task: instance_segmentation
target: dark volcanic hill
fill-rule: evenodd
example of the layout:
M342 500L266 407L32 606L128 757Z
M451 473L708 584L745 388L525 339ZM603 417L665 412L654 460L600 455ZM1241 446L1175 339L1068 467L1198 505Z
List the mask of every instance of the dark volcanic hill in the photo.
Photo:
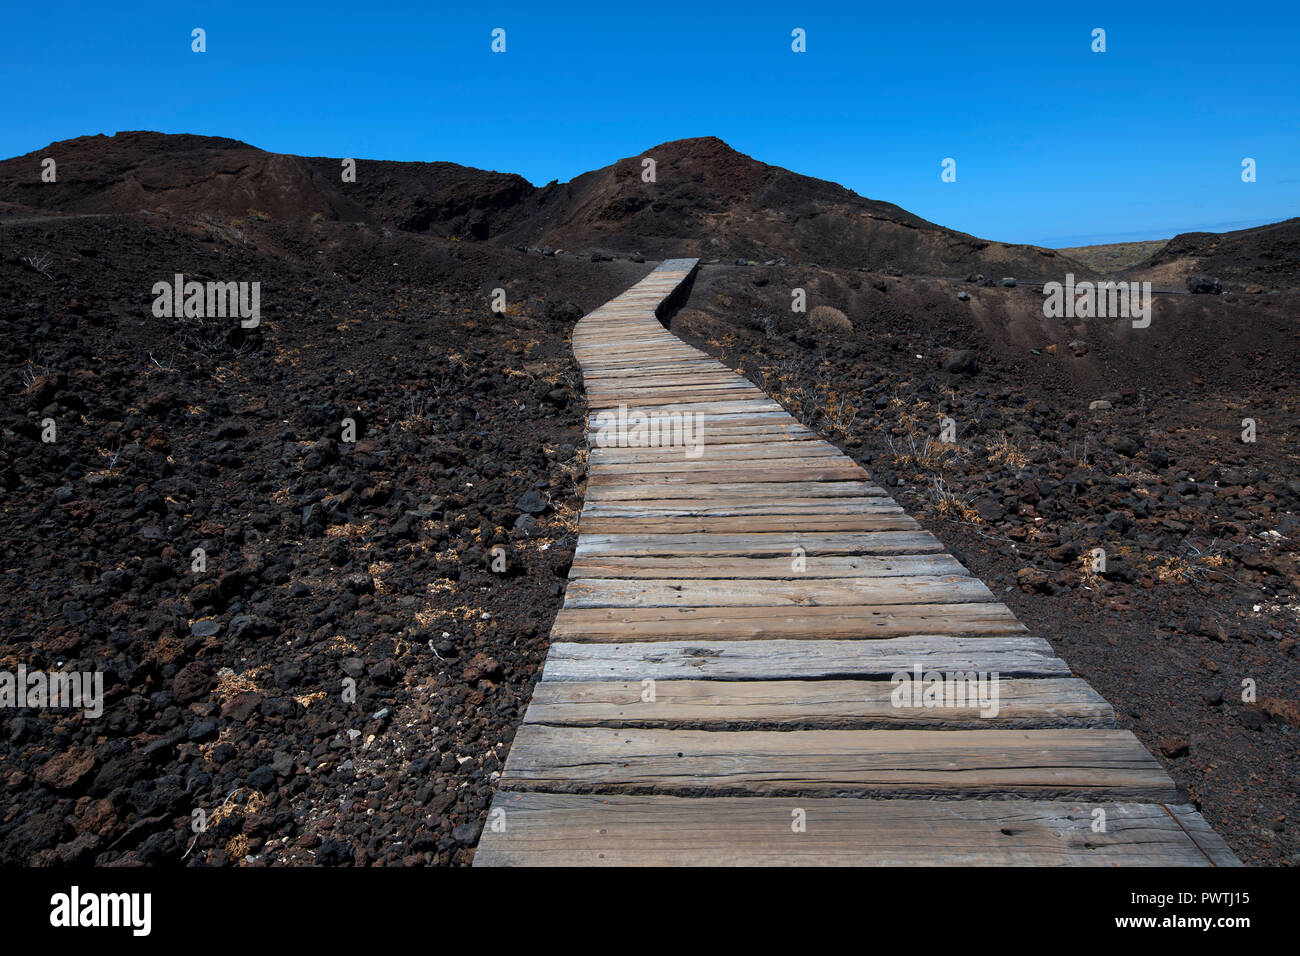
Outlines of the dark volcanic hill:
M113 136L81 137L0 163L0 202L73 213L126 213L140 211L368 222L407 231L502 243L557 246L580 251L799 262L909 274L956 276L970 273L1040 279L1090 271L1053 250L991 242L935 225L889 203L866 199L838 185L758 162L713 137L673 141L562 183L536 188L519 176L442 163L359 161L356 183L341 182L341 160L273 154L231 139L126 131ZM58 162L59 190L40 182L40 162L47 155ZM642 182L642 159L656 160L656 183Z
M73 213L131 213L143 211L241 216L253 211L278 219L309 219L317 214L332 219L362 218L364 211L341 194L330 192L301 158L262 151L239 141L224 138L125 131L114 136L88 136L60 142L33 153L0 162L0 199L26 206ZM57 188L40 180L41 161L48 156L57 162Z
M1189 275L1201 273L1220 278L1229 289L1256 286L1264 289L1297 288L1300 269L1300 217L1253 228L1223 233L1195 232L1179 234L1155 253L1131 270L1131 277L1167 282L1185 279Z
M476 225L484 214L500 215L535 190L523 177L482 171L449 163L411 163L361 161L357 183L342 183L340 160L269 153L233 139L125 131L114 136L88 136L57 143L27 155L0 162L0 201L36 208L81 214L155 212L228 216L254 215L288 221L317 218L388 225L406 231L487 237ZM57 160L58 189L40 180L41 160L47 156Z
M889 203L867 199L839 185L762 163L736 151L716 137L673 141L533 194L538 213L508 232L510 236L570 247L594 246L613 252L640 251L648 255L696 255L706 258L765 260L776 259L922 275L964 275L969 273L1036 278L1056 276L1071 268L1089 271L1052 250L992 242L940 227ZM647 157L656 160L656 182L642 182L642 163Z

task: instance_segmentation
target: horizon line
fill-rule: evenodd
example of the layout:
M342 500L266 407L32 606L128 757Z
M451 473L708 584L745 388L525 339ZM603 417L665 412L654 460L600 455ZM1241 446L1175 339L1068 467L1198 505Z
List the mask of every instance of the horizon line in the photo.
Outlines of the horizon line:
M1094 233L1070 236L1059 236L1040 241L1029 240L1017 241L997 239L977 234L980 239L1005 245L1018 245L1060 250L1143 242L1168 242L1180 235L1194 233L1223 234L1287 222L1295 216L1269 219L1222 220L1212 223L1161 231L1155 228L1112 233ZM308 159L341 159L342 157L267 149L239 137L195 132L167 132L162 130L137 128L83 134L49 142L18 154L0 159L4 163L68 141L98 137L113 138L123 134L145 133L168 137L177 136L228 140L269 154ZM536 182L523 173L508 169L492 169L447 159L394 159L375 157L347 157L366 162L386 162L420 164L447 163L463 168L504 175L518 176L535 189L541 189L553 183L567 184L604 166L593 167L564 180L554 177L544 182ZM686 136L657 143L647 149L690 140L713 139L749 160L807 178L836 185L867 201L888 203L919 218L926 218L888 199L869 197L841 182L825 179L762 160L739 150L717 135L708 134L697 136ZM926 219L935 225L953 232L966 231ZM604 165L608 166L628 157L619 157Z

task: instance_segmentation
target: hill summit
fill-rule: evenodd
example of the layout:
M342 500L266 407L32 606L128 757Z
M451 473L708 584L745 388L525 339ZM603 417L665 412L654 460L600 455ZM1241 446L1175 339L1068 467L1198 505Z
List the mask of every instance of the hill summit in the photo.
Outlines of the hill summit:
M862 197L839 185L756 161L714 137L673 140L561 183L536 188L520 176L445 163L358 160L356 183L342 182L340 159L270 153L234 139L136 131L71 139L0 163L0 202L70 214L157 212L238 216L256 213L272 219L357 221L481 242L560 246L577 251L769 261L777 259L923 275L1014 275L1028 279L1057 276L1068 267L1087 271L1049 249L993 242L941 227L892 204ZM59 189L40 181L40 163L45 156L57 160ZM654 160L654 182L642 177L646 158Z

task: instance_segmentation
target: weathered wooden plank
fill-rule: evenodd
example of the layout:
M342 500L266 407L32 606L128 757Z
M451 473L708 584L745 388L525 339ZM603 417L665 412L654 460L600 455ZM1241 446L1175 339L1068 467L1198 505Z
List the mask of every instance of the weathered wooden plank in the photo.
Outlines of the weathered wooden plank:
M589 396L600 394L624 399L630 403L647 394L656 395L668 393L679 393L692 396L699 393L733 390L766 400L766 394L744 378L733 374L728 376L692 374L675 378L660 376L646 380L645 385L638 381L622 381L612 385L589 383L586 390Z
M823 443L800 429L804 427L792 422L765 420L758 416L736 415L737 416L691 417L690 426L701 433L706 442L729 440L735 443L758 443L762 441L803 441L808 448L819 447ZM609 410L588 416L588 438L592 448L601 446L601 432L622 421L624 427L630 427L630 419L637 408L629 407L626 412ZM676 420L660 418L661 431L665 423L674 427ZM680 416L685 424L688 416Z
M665 383L659 386L636 388L616 387L610 388L600 387L589 389L587 393L589 408L615 407L625 403L630 410L646 404L693 403L732 401L767 401L765 394L751 386L734 383L709 383L697 385L675 385Z
M772 498L723 500L715 499L686 499L638 502L612 502L598 501L586 503L582 512L583 517L663 517L684 516L715 517L745 515L837 515L867 513L890 513L902 511L898 505L890 498L865 496L859 498L823 499Z
M1207 857L1214 866L1225 867L1241 867L1242 863L1219 835L1215 833L1199 812L1192 805L1167 805L1163 808L1176 820L1186 834Z
M646 465L638 473L610 474L603 469L588 475L588 488L613 485L649 487L660 485L710 483L803 482L865 480L869 475L852 461L829 460L818 463L741 463L729 468L725 462L715 464L704 462L679 468L657 465Z
M972 670L997 671L1001 677L1068 677L1071 671L1044 639L1026 637L964 638L921 636L874 641L832 640L675 641L604 643L552 642L544 665L543 680L631 680L702 679L732 681L767 680L888 679L900 671L911 672L916 668L947 673Z
M777 638L796 640L843 639L875 640L918 635L975 636L1016 635L1027 633L1025 626L1001 603L956 603L825 606L587 608L564 605L556 616L551 639L591 642L651 641L687 639L742 640Z
M584 381L614 379L627 377L638 378L651 377L659 373L672 374L689 374L696 371L708 374L736 374L717 360L711 358L666 360L624 359L602 362L595 358L594 353L597 347L593 346L583 350L593 352L592 357L582 360Z
M992 602L997 600L983 582L969 574L919 577L856 577L832 579L742 581L729 579L648 579L570 578L565 599L566 608L731 607L791 607Z
M747 389L760 395L764 394L755 384L745 377L724 368L710 370L697 368L653 373L641 371L635 374L624 373L614 377L604 377L596 376L589 380L584 377L587 387L601 390L618 392L633 395L641 391L655 391L669 389L678 389L686 391L707 390L721 385Z
M938 540L926 531L835 532L803 533L791 531L786 532L731 534L588 534L580 537L575 550L577 557L624 555L634 556L753 555L790 554L797 546L807 553L828 554L913 554L944 550Z
M588 379L586 391L589 398L596 395L620 399L630 406L641 400L643 395L669 392L692 393L731 389L744 390L751 398L765 397L764 393L739 376L714 373L689 372L677 374L658 373L642 379L594 380Z
M635 517L629 516L604 517L583 514L579 529L581 534L695 534L699 533L726 534L781 532L798 533L862 531L866 532L905 531L920 529L918 523L899 509L895 511L864 512L853 514L799 515L675 516Z
M646 353L656 357L678 355L690 358L702 357L706 354L683 343L664 330L644 330L628 325L620 332L619 326L606 324L598 333L592 334L587 330L583 330L574 337L574 351L580 355L589 351L598 354L608 354L611 346L619 346L618 354L624 358Z
M682 473L693 474L730 469L751 469L759 473L774 474L789 470L813 468L838 474L858 475L863 473L859 466L837 451L832 455L822 455L776 458L756 457L733 459L729 456L709 456L707 446L701 445L702 453L699 457L688 457L683 446L676 447L673 454L657 456L654 460L634 462L600 462L598 472L600 477L627 475L638 476Z
M733 473L741 477L734 479L722 478L717 480L766 481L825 480L866 479L866 472L846 456L826 455L733 459L724 455L709 457L707 445L698 445L705 452L699 455L689 454L685 446L678 445L675 453L640 462L600 463L588 477L591 484L627 483L646 484L713 480L702 476L722 475Z
M576 558L570 568L570 578L673 578L678 580L708 578L753 579L790 579L802 581L812 578L877 577L928 575L969 575L968 570L948 554L900 555L883 557L807 556L800 571L795 571L791 557L640 557L628 556Z
M495 796L491 812L506 823L503 830L485 830L475 855L475 866L1207 866L1212 863L1162 805L1146 803L1087 803L1035 800L871 800L819 797L815 798L725 797L706 800L654 795L600 795L504 792ZM1105 811L1106 830L1093 832L1094 809ZM805 826L798 830L791 823L802 816Z
M710 443L711 436L704 430L697 433L688 429L672 433L667 438L678 443L646 448L592 447L588 463L592 467L679 459L688 451L684 443L688 437L701 452L691 460L769 460L774 458L845 457L838 449L820 442L807 441Z
M817 439L815 434L804 431L802 427L791 424L783 425L763 425L711 426L704 422L698 432L692 431L691 436L699 435L704 447L713 450L730 450L729 445L776 446L799 441L808 449L825 447L834 448ZM600 446L600 427L593 427L588 436L589 445L594 449Z
M753 410L749 403L740 403L743 407L737 409L716 411L694 407L688 411L696 421L702 421L707 429L758 428L803 427L783 409ZM615 420L625 420L634 411L647 411L643 406L629 405L624 412L616 406L612 407L605 413L588 413L589 428L601 414L612 415Z
M727 731L612 729L524 724L515 736L499 786L504 789L581 793L660 793L680 795L821 795L875 797L967 796L1177 802L1177 790L1163 769L1130 731L1098 729L1015 730L871 730Z
M625 481L613 481L593 484L589 482L585 501L639 501L712 498L728 501L750 498L765 498L782 495L805 498L812 497L836 498L884 495L884 490L867 481L741 482L661 482L653 484Z
M597 386L602 388L645 387L672 383L707 384L719 382L753 385L749 380L722 365L715 363L710 367L702 363L686 368L649 369L639 366L629 370L622 370L605 374L584 369L584 382L587 387Z
M694 376L718 376L750 382L748 378L723 364L711 359L678 360L666 362L653 358L619 364L611 363L608 367L596 364L593 355L590 361L583 361L584 382L625 381L632 383L643 381L655 382L660 380L660 376L667 378Z
M763 393L751 387L746 388L717 386L706 390L676 389L660 389L631 392L620 390L613 392L591 391L588 395L589 409L615 408L623 404L640 407L661 406L672 404L698 405L740 401L763 401Z
M1114 711L1085 681L1074 679L999 679L986 685L997 692L984 707L974 697L958 706L912 706L909 696L894 697L901 685L890 681L655 681L652 688L638 681L540 681L536 686L524 722L563 726L701 729L855 729L911 727L929 729L1115 727Z
M779 404L768 399L756 399L689 402L636 402L637 410L649 413L666 414L677 412L712 414L734 413L750 415L762 412L779 412L787 414ZM619 404L632 405L624 400L608 399L601 402L593 402L589 400L589 409L597 412L602 409L611 409L617 411Z
M574 345L575 354L581 352L585 357L581 360L584 376L590 374L594 376L641 375L653 372L697 369L710 370L730 369L715 359L698 352L693 356L687 357L674 356L663 353L648 359L643 357L601 356L602 347L595 341L585 344Z

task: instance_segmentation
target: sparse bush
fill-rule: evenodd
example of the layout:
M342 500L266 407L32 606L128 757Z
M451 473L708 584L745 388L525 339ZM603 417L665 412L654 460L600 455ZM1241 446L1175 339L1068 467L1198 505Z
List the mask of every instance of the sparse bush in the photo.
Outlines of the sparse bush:
M1028 463L1028 455L1017 445L1012 443L1007 435L1003 434L998 439L987 446L987 454L991 463L1005 465L1014 469L1024 468Z
M27 256L21 257L20 262L25 266L39 273L46 278L53 278L51 274L48 270L52 262L52 257L47 253L40 253Z
M814 307L807 315L806 321L807 327L817 332L826 333L851 334L853 330L852 323L842 311L833 307L823 305Z
M940 478L933 478L933 484L935 499L935 512L941 518L975 524L982 523L982 518L964 497L947 487Z
M961 457L961 452L956 444L934 440L928 437L918 446L915 434L908 434L908 446L904 448L895 445L892 435L885 435L893 463L898 467L926 470L942 469L949 466L950 462Z

